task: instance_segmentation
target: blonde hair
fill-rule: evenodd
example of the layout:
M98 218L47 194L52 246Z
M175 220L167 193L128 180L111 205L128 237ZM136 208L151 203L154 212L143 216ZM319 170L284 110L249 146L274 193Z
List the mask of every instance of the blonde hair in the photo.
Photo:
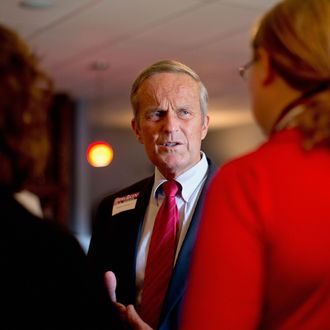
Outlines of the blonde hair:
M304 93L311 94L304 101L306 109L297 119L298 128L304 133L304 146L309 149L318 144L323 143L330 147L330 0L284 0L272 8L261 20L252 41L252 45L255 53L259 47L263 47L270 53L272 66L290 86Z

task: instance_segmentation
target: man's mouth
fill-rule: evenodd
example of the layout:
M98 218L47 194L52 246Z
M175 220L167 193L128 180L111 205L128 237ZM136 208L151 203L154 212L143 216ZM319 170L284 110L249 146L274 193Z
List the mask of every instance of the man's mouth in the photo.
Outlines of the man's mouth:
M173 148L177 146L181 145L181 143L172 141L168 141L166 142L158 144L162 147L171 148Z
M170 147L174 147L180 144L177 142L166 142L160 145L163 145L161 146Z

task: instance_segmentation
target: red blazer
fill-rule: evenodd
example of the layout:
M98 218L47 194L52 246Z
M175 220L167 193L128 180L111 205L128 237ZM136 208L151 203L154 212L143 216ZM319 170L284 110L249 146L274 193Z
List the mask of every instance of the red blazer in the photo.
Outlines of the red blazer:
M296 129L281 131L273 136L256 151L226 164L217 173L208 192L195 252L191 278L185 303L185 309L181 330L204 329L240 330L245 329L296 329L303 330L330 329L330 153L329 149L319 147L310 151L304 151L301 147L301 136Z

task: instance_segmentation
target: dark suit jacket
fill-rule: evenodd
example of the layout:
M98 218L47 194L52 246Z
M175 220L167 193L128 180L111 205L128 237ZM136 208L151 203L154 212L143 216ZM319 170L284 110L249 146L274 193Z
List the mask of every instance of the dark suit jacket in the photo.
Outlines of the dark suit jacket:
M103 276L106 271L110 270L114 272L117 278L117 301L126 305L135 303L136 295L135 275L136 271L136 260L137 250L144 218L154 181L153 175L117 193L104 198L98 207L94 221L93 231L90 245L88 255L99 281L103 283ZM200 219L206 189L211 177L215 172L217 168L213 163L208 160L209 164L208 175L195 210L187 233L179 254L172 276L162 311L158 329L165 330L174 330L178 328L179 319L181 306L189 271L191 256ZM138 193L137 201L135 207L117 214L112 215L113 204L115 199L135 194Z
M89 329L103 329L102 322L107 319L100 314L108 307L105 303L103 293L99 296L95 288L92 284L87 265L87 258L78 241L66 230L47 220L38 218L31 214L8 193L0 191L0 222L1 226L0 243L0 299L1 303L0 316L0 329ZM105 322L104 328L111 329L110 323Z

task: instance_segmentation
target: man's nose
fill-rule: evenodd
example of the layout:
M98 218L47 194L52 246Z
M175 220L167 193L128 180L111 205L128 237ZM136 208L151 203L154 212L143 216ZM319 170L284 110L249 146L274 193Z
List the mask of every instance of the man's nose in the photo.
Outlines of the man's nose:
M172 132L177 130L178 128L179 119L175 111L171 110L169 110L166 113L165 117L164 115L164 127L166 131Z

